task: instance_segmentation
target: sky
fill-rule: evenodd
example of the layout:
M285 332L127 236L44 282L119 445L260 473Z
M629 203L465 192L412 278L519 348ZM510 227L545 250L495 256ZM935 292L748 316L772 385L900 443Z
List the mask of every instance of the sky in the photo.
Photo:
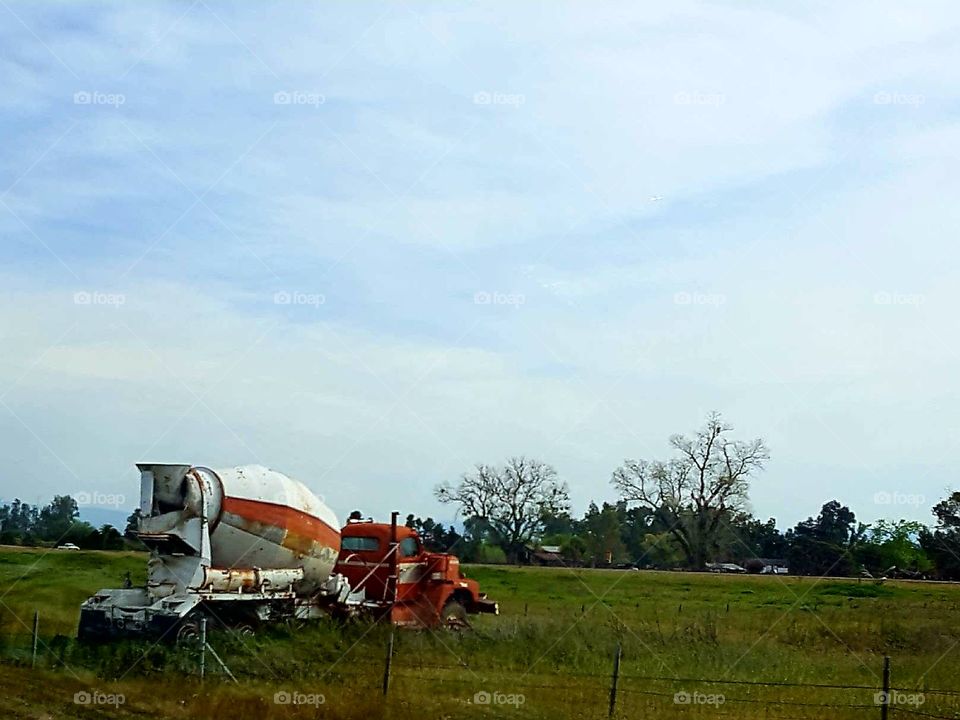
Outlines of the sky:
M132 509L138 495L137 461L183 462L217 468L258 462L302 480L342 518L355 508L382 518L392 510L451 520L431 490L472 467L522 454L551 463L570 487L574 512L615 497L609 476L625 458L668 458L670 434L695 431L710 410L720 410L740 438L764 437L772 458L750 489L754 514L790 527L837 498L865 521L903 517L931 522L930 507L958 482L953 458L960 449L957 313L960 202L960 8L952 2L390 3L31 3L0 1L0 498L40 502L70 492L89 506Z

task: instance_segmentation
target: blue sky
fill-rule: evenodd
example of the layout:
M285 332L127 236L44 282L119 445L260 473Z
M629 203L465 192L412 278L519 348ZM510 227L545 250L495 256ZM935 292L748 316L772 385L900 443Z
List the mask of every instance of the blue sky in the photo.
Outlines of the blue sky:
M774 456L751 492L755 513L791 525L837 497L866 521L886 516L929 520L929 507L957 482L951 460L960 441L956 333L960 128L960 12L953 3L672 3L668 4L238 3L35 4L4 1L0 6L0 380L0 496L44 501L57 492L136 496L135 462L146 459L220 466L260 462L304 480L342 516L357 506L381 516L393 509L449 518L430 490L479 462L524 453L552 462L570 485L576 511L613 496L609 474L624 458L665 456L670 433L695 429L708 410L720 409L744 437L765 436Z

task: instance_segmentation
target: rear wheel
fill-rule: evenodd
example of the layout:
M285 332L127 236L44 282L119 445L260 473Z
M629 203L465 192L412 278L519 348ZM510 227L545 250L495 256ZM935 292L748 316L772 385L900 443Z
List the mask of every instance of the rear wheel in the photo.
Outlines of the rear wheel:
M244 639L253 637L256 633L256 629L254 624L250 622L241 622L233 627L232 630L234 634Z
M180 624L176 636L176 645L190 646L199 644L201 635L200 619L197 617L185 618Z
M196 607L180 620L176 628L175 641L177 645L199 646L202 636L202 625L204 620L206 620L206 630L208 633L215 629L218 625L217 621L201 607Z

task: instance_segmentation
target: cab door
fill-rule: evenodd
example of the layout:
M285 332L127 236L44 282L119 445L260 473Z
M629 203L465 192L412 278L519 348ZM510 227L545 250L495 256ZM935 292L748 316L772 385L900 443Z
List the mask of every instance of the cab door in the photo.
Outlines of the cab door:
M409 536L400 540L398 550L398 601L406 601L414 599L423 592L423 584L426 580L426 566L424 562L424 552L417 536Z
M354 591L364 589L369 600L383 601L387 600L388 582L392 563L386 557L389 551L389 542L384 538L377 536L344 535L341 539L341 548L337 563L336 570L345 576Z

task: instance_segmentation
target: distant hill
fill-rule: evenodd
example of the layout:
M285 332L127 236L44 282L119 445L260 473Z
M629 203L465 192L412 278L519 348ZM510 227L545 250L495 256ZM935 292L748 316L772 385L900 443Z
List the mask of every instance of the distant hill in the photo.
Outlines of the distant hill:
M88 523L97 528L104 524L108 524L113 526L122 532L126 526L127 519L133 509L124 509L108 508L89 506L81 506L79 509L79 519Z

